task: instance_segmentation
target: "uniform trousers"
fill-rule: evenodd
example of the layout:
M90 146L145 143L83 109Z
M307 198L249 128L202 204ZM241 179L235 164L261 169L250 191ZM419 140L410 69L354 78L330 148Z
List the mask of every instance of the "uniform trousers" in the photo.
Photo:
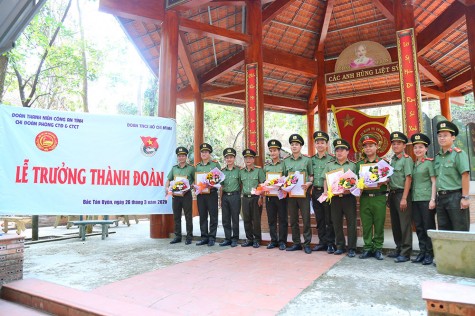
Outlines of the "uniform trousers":
M228 192L230 193L223 192L221 204L222 210L222 222L224 230L226 242L232 240L237 241L239 238L239 216L241 209L241 199L239 190L234 192Z
M287 203L286 199L280 199L275 196L267 196L266 199L266 208L268 219L269 228L271 240L274 243L278 242L282 242L286 243L287 239L288 231L288 220ZM278 230L277 227L277 221L278 223Z
M380 192L375 193L370 195L363 193L360 198L360 216L363 230L364 250L367 251L371 251L382 250L384 239L384 226L386 214L386 196Z
M312 192L312 204L317 224L317 229L319 240L319 244L328 246L335 244L335 234L334 225L332 221L331 209L328 202L319 203L318 198L323 194L323 190L319 190L314 188Z
M247 241L260 243L262 239L261 228L261 220L262 208L258 206L259 195L243 195L242 200L242 214L244 225L246 237Z
M410 257L412 250L412 218L411 197L409 193L407 200L408 205L405 211L401 211L400 207L400 203L402 199L403 194L403 190L396 190L390 192L389 197L389 204L392 230L394 241L396 245L396 252L403 256Z
M198 208L200 219L200 226L201 236L202 240L215 240L216 236L218 221L218 195L216 189L212 189L209 194L198 194L197 199ZM208 229L208 215L209 217L209 232Z
M465 209L460 209L460 202L462 197L461 190L458 190L453 192L442 194L442 192L438 192L438 196L436 209L438 226L438 230L461 231L469 231L470 227L470 213L469 208Z
M173 196L172 201L172 208L174 217L175 231L175 237L182 239L182 228L181 224L182 214L182 209L185 215L186 227L186 231L187 233L186 238L191 240L193 237L192 207L192 195L190 191L188 191L182 196Z
M294 197L287 197L287 208L289 213L290 219L290 224L292 231L292 240L294 245L299 245L301 244L299 224L299 209L302 217L303 224L303 228L304 246L309 246L311 241L312 235L310 224L310 201L309 197L298 198Z
M348 248L351 249L356 250L357 235L356 226L356 197L351 194L344 194L340 196L338 195L333 197L330 205L331 209L331 213L334 229L336 236L336 245L337 249L345 250L345 238L343 228L343 216L345 216L347 225L348 244Z
M412 213L413 219L416 229L416 233L418 238L420 253L426 253L433 256L433 250L431 238L427 235L427 230L432 229L436 229L435 216L435 209L431 210L429 208L429 201L412 201Z

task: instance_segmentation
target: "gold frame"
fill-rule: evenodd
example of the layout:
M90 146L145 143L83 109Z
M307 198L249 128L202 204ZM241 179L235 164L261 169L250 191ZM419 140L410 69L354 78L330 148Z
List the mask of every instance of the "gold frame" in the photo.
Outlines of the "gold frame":
M331 176L333 175L334 177L334 174L340 172L344 172L344 168L338 168L340 169L333 170L325 174L325 178L327 185L327 192L330 185L330 183L332 183L333 178Z
M271 180L276 178L280 178L282 175L282 173L280 172L267 172L266 175L266 180ZM278 196L278 194L272 194L268 192L266 192L265 195L268 196ZM276 176L277 177L270 178L267 176L272 175Z
M174 179L174 181L185 179L187 179L187 177L185 176L175 176ZM183 194L177 194L173 193L173 196L179 196L181 197L185 195Z
M198 181L199 176L208 174L208 172L195 172L195 182L196 186L200 181ZM210 194L210 188L207 188L200 192L202 193L199 194Z
M369 167L372 167L378 164L376 163L368 163L366 164L361 164L360 166L360 170L358 172L358 176L360 176L362 169L362 167L368 167L369 170ZM375 187L365 187L364 190L379 190L379 185Z
M304 198L306 197L307 189L305 189L303 195L299 194L298 195L294 194L291 193L293 192L289 192L289 197L294 198ZM301 184L305 184L306 174L305 172L300 172L299 170L300 173L303 177L303 183ZM295 173L296 172L289 172L289 176ZM295 184L298 185L298 184L299 183Z

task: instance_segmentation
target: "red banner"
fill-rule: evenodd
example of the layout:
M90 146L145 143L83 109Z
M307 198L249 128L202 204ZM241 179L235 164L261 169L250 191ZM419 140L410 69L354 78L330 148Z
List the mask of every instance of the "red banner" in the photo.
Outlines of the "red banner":
M399 62L399 66L401 90L402 111L404 132L409 139L414 134L420 132L423 125L422 123L421 102L421 95L416 46L415 42L414 29L410 28L405 30L397 31L397 45Z
M258 140L258 128L259 124L258 119L258 106L257 75L258 67L257 63L246 64L246 95L245 118L245 139L246 147L254 150L259 155Z

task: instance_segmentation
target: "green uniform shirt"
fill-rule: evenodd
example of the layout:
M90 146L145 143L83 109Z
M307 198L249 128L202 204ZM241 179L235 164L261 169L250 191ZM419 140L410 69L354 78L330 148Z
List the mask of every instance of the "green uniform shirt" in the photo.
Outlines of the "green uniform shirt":
M297 171L301 172L300 173L304 172L305 174L305 182L308 182L309 177L313 175L312 162L311 158L304 156L301 153L300 156L295 159L294 159L293 155L290 156L284 159L285 176L288 176L289 173L293 173Z
M347 160L341 164L335 159L336 160L330 161L328 162L323 170L322 174L320 177L322 184L326 174L327 173L331 171L343 168L344 169L343 171L345 172L349 170L353 171L357 176L358 174L356 167L356 164L348 160Z
M258 185L259 184L264 182L265 180L265 176L264 172L261 168L257 167L252 168L254 169L248 170L245 166L244 168L240 170L240 176L239 174L241 185L242 183L242 193L245 194L251 194L252 189L257 187Z
M390 164L394 169L394 171L390 178L389 184L391 189L404 189L405 181L406 181L406 177L412 175L413 169L413 165L414 163L411 157L404 153L398 155L394 155L392 159Z
M316 187L323 187L323 181L325 177L325 175L323 172L328 162L332 160L336 160L334 156L328 153L326 153L320 158L317 153L316 155L315 155L311 158L312 162L313 176L314 174L313 186Z
M420 162L416 161L414 164L412 179L412 184L411 193L413 201L430 201L432 194L432 184L431 177L435 176L435 173L433 159L428 160L425 156Z
M359 161L356 164L357 175L359 176L360 170L361 165L366 164L376 163L383 159L377 156L376 157L374 161L370 161L366 159L366 158ZM387 190L387 185L381 185L379 189L379 191L377 188L373 189L368 189L371 190L373 193L374 191L379 192L386 192Z
M240 170L241 169L236 166L232 166L234 167L230 170L226 167L225 166L222 170L225 176L225 180L221 183L223 192L231 192L240 191L240 180L239 176L240 174Z
M174 180L176 176L182 177L186 177L188 180L190 184L190 186L194 183L195 169L192 165L187 164L186 163L182 169L178 164L174 165L168 174L167 179L171 181L173 181Z
M221 169L220 165L217 161L213 160L210 160L207 164L203 164L203 162L202 161L195 166L196 172L204 172L208 173L209 172L215 168Z
M282 160L280 160L274 164L274 162L271 162L265 165L263 169L265 174L270 173L279 173L283 176L285 173L285 168L284 164Z
M435 166L434 166L437 178L436 181L436 185L437 191L446 190L457 190L462 188L461 175L465 172L469 172L469 163L467 154L463 151L458 149L458 147L456 151L454 146L444 153L442 152L442 148L435 158Z

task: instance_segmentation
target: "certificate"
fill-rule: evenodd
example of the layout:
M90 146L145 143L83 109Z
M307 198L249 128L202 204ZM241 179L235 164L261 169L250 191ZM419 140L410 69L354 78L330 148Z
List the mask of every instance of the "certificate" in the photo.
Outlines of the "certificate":
M267 173L266 174L266 179L267 181L275 179L279 179L282 176L281 173L273 172L269 172ZM271 189L271 190L266 192L266 196L277 196L278 194L278 188L274 188L276 189Z
M199 183L201 183L205 184L206 182L206 177L208 173L209 172L195 172L195 185L199 185ZM204 189L203 189L200 194L209 194L210 192L210 188L208 187Z
M298 181L293 189L290 191L289 196L290 197L306 197L306 189L305 191L302 187L303 184L305 184L305 172L300 172L299 176L298 177ZM294 174L294 172L289 172L289 176L290 175Z
M174 179L174 181L187 180L187 177L185 176L175 176ZM174 196L184 196L184 193L173 193Z
M339 169L334 170L326 173L325 176L327 187L327 189L331 187L333 183L335 183L336 179L338 181L341 174L342 172L343 174L344 170L343 168L339 168ZM332 191L336 190L334 189L336 188L332 188Z
M362 177L363 177L365 173L369 172L369 169L377 165L377 163L367 163L369 164L364 164L360 165L359 176ZM375 182L374 186L370 186L366 185L364 189L365 190L375 190L379 189L377 182L376 184Z

